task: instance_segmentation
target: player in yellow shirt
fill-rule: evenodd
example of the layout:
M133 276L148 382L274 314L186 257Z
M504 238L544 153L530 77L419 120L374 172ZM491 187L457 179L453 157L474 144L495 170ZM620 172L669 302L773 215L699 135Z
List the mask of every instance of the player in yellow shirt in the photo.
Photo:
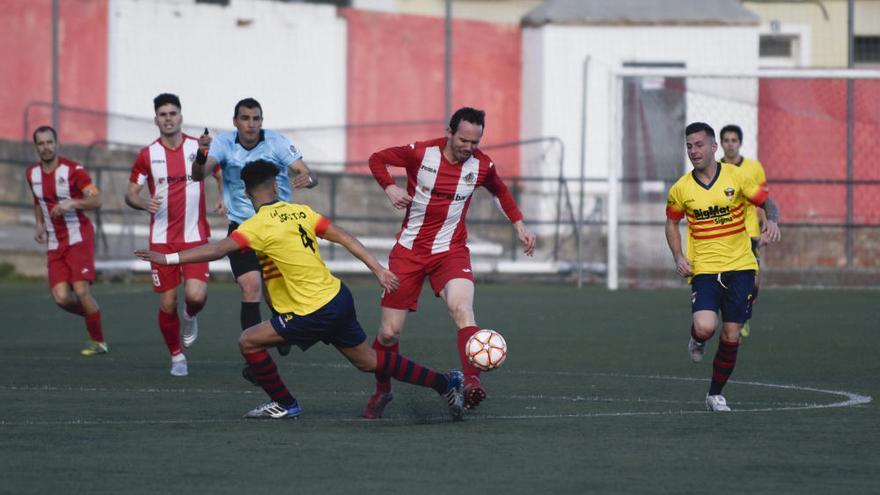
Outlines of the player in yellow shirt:
M239 338L240 350L258 383L272 400L248 412L244 417L279 419L297 417L302 409L282 380L268 349L283 343L297 345L304 351L319 341L334 345L358 370L375 373L378 380L391 378L434 389L445 398L454 420L462 420L464 407L461 392L463 374L458 371L439 373L393 352L378 352L368 345L366 334L357 320L352 295L346 286L328 270L321 256L317 241L318 237L340 244L369 267L385 290L394 291L400 286L397 277L377 261L355 237L305 205L286 203L277 199L277 167L263 159L246 164L240 175L256 212L225 239L177 253L165 254L144 250L134 252L141 259L160 264L175 264L216 260L235 250L250 248L262 255L262 275L277 315L245 330Z
M778 226L779 216L779 207L769 196L762 209L749 204L746 213L746 226L752 241L752 248L760 265L760 248L769 243L776 242L782 237ZM743 131L738 125L730 124L723 127L719 134L724 155L720 161L738 166L742 172L749 176L763 188L768 191L766 175L763 166L758 160L748 159L740 154L743 138ZM748 317L751 318L752 308L757 299L760 283L760 274L756 273L755 286L751 296ZM742 330L742 336L749 336L749 324L747 319Z
M712 378L706 398L707 409L714 411L730 411L722 391L734 369L739 345L740 331L747 318L749 299L758 267L747 230L745 217L747 204L764 205L768 192L734 166L717 162L714 157L718 147L712 127L702 122L696 122L687 126L685 134L688 157L694 167L692 172L685 174L670 188L666 211L666 238L675 261L677 273L683 277L691 277L693 318L688 348L694 362L702 360L707 341L714 335L720 309L722 320L722 330L713 364ZM689 239L694 252L692 260L683 254L679 223L687 217Z

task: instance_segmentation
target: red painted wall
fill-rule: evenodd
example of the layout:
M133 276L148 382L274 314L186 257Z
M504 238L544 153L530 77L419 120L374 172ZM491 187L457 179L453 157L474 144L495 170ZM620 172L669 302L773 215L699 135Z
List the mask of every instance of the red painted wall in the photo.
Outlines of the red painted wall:
M38 125L51 125L51 107L31 106L28 112L28 129L24 129L24 114L29 102L52 102L52 0L0 0L0 48L0 65L3 71L3 89L0 93L0 113L6 117L0 121L0 139L30 139L30 134ZM108 35L108 0L65 0L59 3L60 72L59 95L61 105L104 111L107 107ZM60 143L86 144L106 137L106 119L78 112L63 111L59 123Z
M347 135L347 159L352 162L365 162L373 151L386 147L442 136L446 126L444 111L444 22L443 18L391 14L345 9L342 14L348 19L347 104L347 121L351 124L429 120L437 123L402 126L387 126L350 129ZM520 140L520 108L521 64L520 31L518 26L455 19L453 23L452 107L472 106L488 112L482 146ZM502 175L509 177L519 174L519 149L513 147L489 151Z
M773 196L779 203L786 222L842 223L846 221L846 186L842 184L778 184L773 180L794 179L844 180L847 176L846 159L846 80L762 80L760 84L759 103L759 158L765 167ZM855 81L854 103L855 113L854 157L854 176L856 180L879 180L880 174L875 150L880 144L880 80ZM854 222L859 223L880 224L880 185L859 185L854 188Z

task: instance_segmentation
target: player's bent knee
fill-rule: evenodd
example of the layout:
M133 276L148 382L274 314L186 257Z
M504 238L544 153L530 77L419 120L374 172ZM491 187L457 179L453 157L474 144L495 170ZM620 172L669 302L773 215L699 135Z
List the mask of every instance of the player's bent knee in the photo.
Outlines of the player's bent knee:
M274 347L278 343L268 343L259 337L256 333L245 331L239 336L239 346L241 353L246 354L262 351Z
M702 326L695 324L694 327L694 331L698 337L702 340L707 340L713 337L715 331L713 327Z
M198 297L186 297L185 300L186 305L197 308L201 308L205 306L207 299L206 295Z
M261 302L261 291L259 287L253 288L241 286L242 300L244 302Z
M392 346L398 343L400 334L400 329L388 328L381 328L377 336L379 343L385 346Z
M352 363L359 371L369 373L375 371L375 362L371 363L367 361L353 361Z
M254 342L250 339L246 333L242 333L239 338L239 349L242 354L248 354L262 350L255 346Z

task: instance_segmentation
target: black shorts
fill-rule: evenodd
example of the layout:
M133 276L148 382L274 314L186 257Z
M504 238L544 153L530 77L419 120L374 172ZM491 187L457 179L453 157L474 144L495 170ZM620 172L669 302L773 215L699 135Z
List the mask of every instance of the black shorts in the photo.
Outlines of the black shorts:
M230 252L228 255L231 269L235 278L239 278L243 274L253 271L261 272L261 266L255 252L250 249L246 248ZM228 230L228 234L232 233L240 224L231 221Z

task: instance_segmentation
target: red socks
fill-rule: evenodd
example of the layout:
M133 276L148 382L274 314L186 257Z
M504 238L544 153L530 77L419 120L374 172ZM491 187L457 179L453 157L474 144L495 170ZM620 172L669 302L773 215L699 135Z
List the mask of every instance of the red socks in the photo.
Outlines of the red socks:
M91 340L95 342L104 343L104 338L102 330L101 314L100 310L89 314L84 314L85 321L87 330Z
M457 335L458 347L458 351L461 364L461 368L465 376L475 376L479 377L481 371L471 365L466 354L466 344L469 338L481 329L477 326L468 326L459 330Z
M176 311L173 313L166 313L159 309L158 316L159 327L166 345L171 355L174 356L182 353L180 342L180 322Z

